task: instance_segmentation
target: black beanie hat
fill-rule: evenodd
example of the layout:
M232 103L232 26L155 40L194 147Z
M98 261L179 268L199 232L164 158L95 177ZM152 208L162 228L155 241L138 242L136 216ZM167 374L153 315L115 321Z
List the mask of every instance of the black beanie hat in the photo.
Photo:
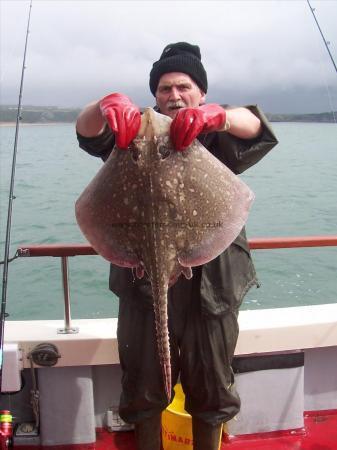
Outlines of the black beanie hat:
M150 74L150 79L149 83L152 94L155 95L160 78L163 74L171 72L180 72L188 74L205 94L208 86L207 81L207 74L201 62L201 57L200 48L196 45L192 45L185 42L179 42L174 44L170 44L165 47L159 60L153 64Z

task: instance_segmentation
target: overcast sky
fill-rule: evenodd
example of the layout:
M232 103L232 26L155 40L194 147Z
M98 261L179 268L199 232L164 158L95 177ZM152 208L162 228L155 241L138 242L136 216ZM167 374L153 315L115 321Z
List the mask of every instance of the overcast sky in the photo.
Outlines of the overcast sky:
M165 45L172 42L187 41L200 46L209 82L207 101L240 105L257 102L266 112L319 112L337 109L337 76L314 20L306 0L279 0L165 1L33 0L24 85L23 104L79 107L110 92L122 92L128 95L140 106L154 105L148 86L149 72L154 61L158 59ZM0 0L1 26L1 104L17 104L18 97L29 1ZM330 50L337 63L337 0L310 0L329 45Z

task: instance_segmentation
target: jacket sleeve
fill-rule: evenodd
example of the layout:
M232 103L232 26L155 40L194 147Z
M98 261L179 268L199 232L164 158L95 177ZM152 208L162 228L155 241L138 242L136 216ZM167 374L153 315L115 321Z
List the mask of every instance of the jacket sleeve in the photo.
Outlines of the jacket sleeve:
M77 132L77 137L79 144L80 148L84 150L88 153L93 156L102 158L104 162L107 160L115 144L115 137L107 124L103 131L100 135L93 137L85 137Z
M206 137L206 147L209 148L214 155L236 174L242 173L250 167L257 163L261 159L278 143L277 139L268 121L260 109L256 106L246 106L250 111L260 119L263 127L262 132L257 138L251 139L242 139L234 136L226 132L219 132L214 134L208 142Z

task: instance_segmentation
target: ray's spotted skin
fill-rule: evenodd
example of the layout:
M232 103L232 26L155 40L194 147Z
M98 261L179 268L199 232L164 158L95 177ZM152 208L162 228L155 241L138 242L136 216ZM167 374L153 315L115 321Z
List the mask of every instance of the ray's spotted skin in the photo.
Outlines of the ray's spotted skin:
M191 267L207 263L226 249L237 236L245 223L254 196L251 190L235 175L196 140L183 152L175 152L169 139L170 118L147 108L143 114L141 128L128 153L115 148L106 162L76 202L76 217L82 232L97 252L112 263L124 267L136 268L137 277L142 277L145 271L151 282L154 305L158 351L163 372L165 392L169 401L172 393L167 308L167 290L183 272L187 279L192 277Z

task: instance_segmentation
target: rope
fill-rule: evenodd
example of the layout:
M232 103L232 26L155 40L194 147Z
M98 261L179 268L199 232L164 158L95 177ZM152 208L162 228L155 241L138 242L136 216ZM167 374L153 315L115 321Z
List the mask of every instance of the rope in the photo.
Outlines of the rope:
M39 425L40 417L39 410L39 400L40 394L37 388L37 384L36 380L35 371L33 363L33 359L31 353L29 353L28 357L30 361L31 370L32 382L33 386L30 392L31 396L30 402L31 404L35 420L35 427L38 431Z

